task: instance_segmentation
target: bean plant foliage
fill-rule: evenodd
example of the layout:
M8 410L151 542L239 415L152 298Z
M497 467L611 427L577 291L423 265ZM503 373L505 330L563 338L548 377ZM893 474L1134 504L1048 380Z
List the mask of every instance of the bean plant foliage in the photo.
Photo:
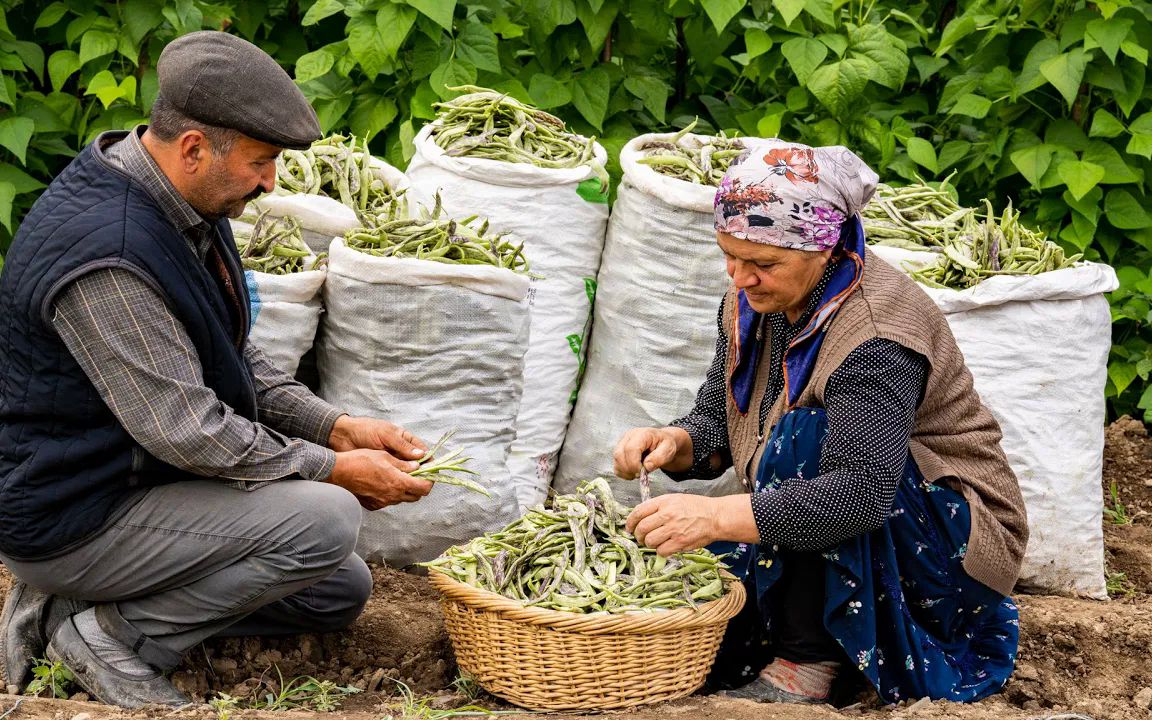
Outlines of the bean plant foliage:
M1114 336L1107 392L1112 414L1141 411L1152 421L1152 216L1148 202L1152 164L1152 89L1147 81L1152 34L1152 0L661 0L142 0L0 1L0 250L40 190L80 148L103 130L129 127L145 119L157 93L155 60L168 40L203 27L231 31L265 48L292 74L315 107L325 131L351 133L368 141L372 150L403 169L412 153L412 139L457 85L476 84L495 88L564 118L576 131L599 137L614 159L623 143L639 133L683 127L699 116L698 132L723 132L852 147L892 183L949 176L967 206L989 196L998 208L1009 201L1072 253L1116 265L1123 286L1111 296Z

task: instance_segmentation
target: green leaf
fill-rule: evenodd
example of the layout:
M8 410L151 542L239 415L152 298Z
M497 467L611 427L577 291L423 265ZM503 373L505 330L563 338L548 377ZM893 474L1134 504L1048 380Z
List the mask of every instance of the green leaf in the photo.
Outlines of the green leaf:
M977 25L973 17L966 14L951 20L945 27L939 44L935 53L936 57L940 57L947 52L957 43L977 30Z
M16 192L12 183L4 181L0 181L0 222L10 234L13 232L12 221L13 202ZM0 257L0 267L2 267L2 257Z
M869 62L860 58L851 57L819 67L812 73L807 86L816 98L835 116L846 116L853 110L857 100L862 96L868 81Z
M44 188L45 184L30 175L16 166L10 163L2 163L0 166L0 182L5 182L11 184L14 188L16 194L20 194L34 192Z
M938 159L934 146L927 140L917 137L910 137L906 143L906 148L908 155L913 161L934 173L938 172Z
M82 66L91 60L114 52L118 45L118 38L114 33L98 30L90 30L81 37L79 57Z
M298 83L306 82L324 75L330 71L337 57L329 49L329 45L314 51L304 54L297 59L295 67L295 78Z
M804 9L805 5L805 0L772 0L774 6L780 14L786 26L790 26L798 15L799 16Z
M322 132L328 133L339 127L345 126L344 116L353 101L350 93L334 98L317 100L313 103Z
M1053 150L1051 146L1042 143L1015 151L1010 156L1011 161L1018 171L1035 187L1039 187L1041 179L1047 171L1052 160Z
M376 14L376 24L383 50L386 57L391 60L396 58L399 50L402 46L416 20L417 14L414 9L403 5L385 3Z
M1123 189L1109 190L1105 199L1105 214L1109 222L1118 229L1125 230L1134 230L1152 227L1152 217L1141 202L1136 199L1131 193Z
M1111 62L1115 63L1116 57L1122 43L1128 35L1133 24L1132 20L1121 18L1114 18L1109 20L1098 19L1088 22L1085 29L1084 44L1084 49L1089 50L1097 47L1102 49Z
M1067 186L1073 197L1078 199L1082 197L1099 183L1103 178L1105 174L1104 168L1093 163L1078 160L1060 163L1057 169L1059 177Z
M1121 49L1125 55L1135 60L1141 64L1146 66L1148 62L1149 56L1148 50L1138 43L1131 41L1125 41L1121 43Z
M1147 80L1147 68L1134 61L1121 62L1121 69L1124 81L1124 90L1116 93L1115 98L1124 116L1128 117L1142 97Z
M1026 57L1021 71L1016 80L1016 90L1018 94L1025 94L1043 86L1046 81L1040 70L1040 66L1049 59L1056 57L1059 53L1058 43L1053 39L1047 38L1040 41L1033 46Z
M848 38L843 35L832 33L823 33L816 38L827 46L838 58L843 56L848 47L849 43Z
M398 115L398 109L393 99L369 93L357 94L349 119L349 127L356 136L371 141L374 137L387 128Z
M949 168L967 158L970 157L972 144L967 141L960 141L955 140L946 142L939 152L938 163L941 171Z
M1152 134L1133 134L1126 148L1127 153L1144 157L1147 159L1152 159Z
M557 27L575 22L577 18L577 10L574 0L529 0L523 4L528 13L533 28L541 35L546 37L552 34Z
M1079 89L1090 55L1081 49L1077 48L1049 59L1039 65L1040 72L1062 95L1070 108L1078 95Z
M773 46L773 40L765 31L757 28L753 28L745 31L745 42L746 52L749 58L755 58L769 51Z
M120 15L124 28L134 44L139 45L148 33L163 23L164 19L161 8L163 4L150 0L124 0Z
M1152 410L1152 383L1145 388L1145 389L1137 403L1137 408L1145 410ZM1145 417L1145 422L1149 421L1147 414Z
M62 2L53 2L44 9L40 14L34 25L34 30L51 27L60 21L68 13L68 8L66 4Z
M973 94L969 93L959 97L956 102L948 112L951 115L964 115L979 119L986 117L992 105L991 101L986 98Z
M778 137L781 129L784 111L778 111L763 116L758 120L756 129L759 137L768 138L773 138Z
M23 117L8 117L0 122L0 145L12 152L22 164L26 165L26 153L29 142L35 130L35 124L31 119ZM7 183L10 187L12 183Z
M1099 109L1094 114L1089 133L1089 137L1098 137L1113 138L1125 132L1125 127L1117 118L1105 109Z
M1126 362L1116 361L1111 361L1108 366L1108 376L1116 388L1117 394L1121 394L1137 377L1137 372L1135 364Z
M497 46L497 39L495 35L490 29L478 22L473 21L466 24L457 37L457 51L460 57L470 62L478 69L498 73L502 72Z
M1067 119L1057 119L1050 122L1045 129L1044 141L1050 144L1057 145L1070 150L1079 152L1088 148L1090 142L1088 137L1077 124Z
M1139 182L1143 179L1142 175L1134 171L1123 159L1118 151L1106 142L1097 140L1090 143L1088 147L1081 155L1082 160L1101 166L1106 171L1101 183L1106 184L1122 184Z
M808 85L809 80L813 73L821 64L827 56L828 52L827 46L813 38L797 37L784 42L780 50L788 62L801 85Z
M566 105L572 101L572 94L567 85L558 81L550 75L537 73L530 79L528 91L534 103L541 109L550 109Z
M452 31L456 0L406 0L407 4L415 8L447 31Z
M507 14L501 13L491 22L491 29L497 34L505 39L513 39L523 36L525 27L511 21Z
M933 75L948 65L949 61L945 59L927 55L917 55L911 60L917 69L922 83L926 81Z
M878 25L864 25L850 33L851 49L853 56L868 58L874 65L869 73L870 79L883 86L893 89L900 89L905 81L909 67L909 61L904 43Z
M598 52L603 48L619 10L615 1L603 5L595 12L582 6L578 10L578 17L585 30L585 35L591 48Z
M23 41L16 41L11 43L8 49L14 50L28 69L35 74L37 78L42 80L45 61L44 51L41 46L31 42Z
M447 61L436 68L429 77L432 88L437 92L442 99L448 99L459 94L458 92L449 90L450 87L474 84L477 77L475 66L466 60L458 58Z
M832 27L836 25L836 20L833 14L833 4L834 0L805 0L804 9L808 14L822 24L828 27Z
M606 114L611 86L611 81L606 71L602 68L597 66L580 74L576 77L572 87L572 103L586 120L598 130L603 131L603 122Z
M745 0L700 0L700 4L711 20L718 33L722 33L733 17L735 17L746 4Z
M670 87L656 75L628 75L623 82L626 90L641 100L646 108L658 122L664 124L667 101L670 94Z
M345 8L344 3L340 0L319 0L309 8L301 21L301 25L305 27L314 25L329 17L343 12Z
M48 64L48 73L54 90L60 91L66 81L81 68L81 63L78 55L72 50L58 50L49 57Z

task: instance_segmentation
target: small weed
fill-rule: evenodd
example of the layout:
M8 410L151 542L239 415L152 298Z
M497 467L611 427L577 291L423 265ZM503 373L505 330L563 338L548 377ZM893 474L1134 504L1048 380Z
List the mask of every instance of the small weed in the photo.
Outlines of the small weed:
M74 675L61 663L43 659L36 659L32 670L33 678L23 693L28 696L43 697L47 691L49 697L65 699L70 696L70 689L74 681Z
M459 693L471 701L476 701L484 692L482 687L471 677L462 673L452 683L452 687Z
M261 678L265 691L258 689L250 699L238 698L222 693L208 703L217 711L217 720L229 720L232 709L253 709L273 711L295 710L300 709L321 712L331 712L339 709L345 697L362 691L354 686L341 686L332 681L318 679L311 676L298 676L286 682L277 666L278 684Z
M1106 589L1110 597L1132 597L1136 592L1134 585L1128 580L1124 572L1115 572L1109 570L1106 576Z
M402 699L397 712L385 714L381 720L447 720L460 717L483 717L510 714L526 714L522 711L494 711L475 705L470 705L453 709L436 709L431 706L431 701L427 698L417 698L411 689L403 682L396 680ZM461 678L452 684L460 689ZM467 682L474 682L469 678Z
M217 720L229 720L231 716L231 712L239 705L240 699L224 693L219 693L217 697L212 699L207 703L217 712Z
M1126 507L1121 501L1119 497L1117 484L1114 480L1110 486L1110 491L1111 505L1104 508L1103 513L1105 518L1114 525L1127 525L1133 523L1133 518L1129 515Z

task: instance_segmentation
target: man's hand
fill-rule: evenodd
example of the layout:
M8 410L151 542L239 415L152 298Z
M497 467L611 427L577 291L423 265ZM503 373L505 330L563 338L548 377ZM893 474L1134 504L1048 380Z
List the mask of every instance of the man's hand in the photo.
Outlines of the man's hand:
M622 479L634 479L640 474L642 458L644 467L650 472L659 469L674 471L685 471L692 467L693 443L687 431L678 427L663 427L661 428L638 428L628 431L617 444L613 457L615 474Z
M404 429L392 423L372 418L343 415L337 419L330 436L329 447L338 452L343 452L360 449L383 450L397 458L415 460L421 458L428 449L426 444Z
M336 453L336 466L327 481L345 488L357 497L363 507L369 510L376 510L395 504L417 501L428 494L433 487L433 482L413 477L408 474L419 466L416 462L397 459L384 450L356 449Z
M658 554L666 557L674 553L702 548L711 543L722 539L718 504L714 498L684 494L665 494L647 501L635 507L626 522L626 529L634 534L640 543L657 550Z

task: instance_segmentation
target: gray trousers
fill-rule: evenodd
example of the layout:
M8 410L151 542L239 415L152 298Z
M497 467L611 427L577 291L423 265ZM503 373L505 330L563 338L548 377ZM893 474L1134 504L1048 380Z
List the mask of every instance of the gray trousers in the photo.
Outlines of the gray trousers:
M151 489L115 523L77 548L61 556L30 562L0 558L16 577L45 592L97 603L102 627L137 650L142 658L162 671L175 667L186 651L210 636L267 635L330 631L346 627L360 614L372 590L372 577L363 560L353 553L361 519L361 507L350 492L328 483L286 479L247 493L212 480L180 482Z

